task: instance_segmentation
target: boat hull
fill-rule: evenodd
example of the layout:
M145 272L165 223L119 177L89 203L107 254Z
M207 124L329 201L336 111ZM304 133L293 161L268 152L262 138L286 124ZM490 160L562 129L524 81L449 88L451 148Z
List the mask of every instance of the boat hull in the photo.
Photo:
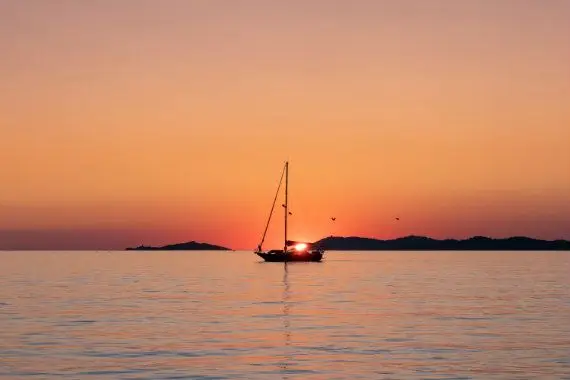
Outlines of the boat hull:
M254 252L259 256L267 262L320 262L323 257L323 252L321 251L290 252L276 251L272 251L268 252Z

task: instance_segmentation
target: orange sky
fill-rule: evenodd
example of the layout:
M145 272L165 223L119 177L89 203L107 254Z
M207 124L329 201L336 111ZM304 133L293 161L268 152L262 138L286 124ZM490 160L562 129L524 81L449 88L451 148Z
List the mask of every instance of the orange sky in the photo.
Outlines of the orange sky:
M546 238L570 238L570 3L562 0L437 1L268 1L104 0L93 2L66 0L48 2L9 0L0 2L0 248L117 248L138 243L157 244L196 239L250 250L258 243L284 160L291 160L291 238L313 240L332 234L387 238L413 234L445 237L525 235ZM280 245L281 223L271 230L270 243ZM328 217L337 216L334 226Z

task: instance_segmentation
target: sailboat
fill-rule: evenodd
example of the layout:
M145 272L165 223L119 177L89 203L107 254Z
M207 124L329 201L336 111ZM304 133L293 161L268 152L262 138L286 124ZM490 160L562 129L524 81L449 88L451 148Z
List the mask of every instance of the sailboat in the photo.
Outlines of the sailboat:
M267 223L260 243L254 253L268 262L291 262L295 261L314 262L320 262L325 252L321 249L313 249L311 243L288 240L288 216L290 213L288 209L288 197L289 163L287 160L284 166L279 184L271 209ZM283 206L284 212L284 245L282 249L263 251L262 248L273 213L282 183L285 178L285 198Z

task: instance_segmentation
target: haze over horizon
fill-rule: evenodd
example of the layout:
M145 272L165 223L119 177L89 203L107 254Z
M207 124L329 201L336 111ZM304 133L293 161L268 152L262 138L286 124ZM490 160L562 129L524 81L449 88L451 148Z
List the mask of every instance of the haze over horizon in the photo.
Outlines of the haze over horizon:
M570 22L570 2L561 0L542 2L526 0L347 1L333 0L270 2L259 0L224 1L132 0L85 2L66 0L54 2L8 0L0 2L0 83L0 249L109 249L141 244L156 245L195 240L241 249L254 249L262 233L284 160L291 160L291 239L313 241L329 235L392 238L414 234L440 238L527 236L546 239L570 239ZM281 245L280 208L269 233L268 246Z

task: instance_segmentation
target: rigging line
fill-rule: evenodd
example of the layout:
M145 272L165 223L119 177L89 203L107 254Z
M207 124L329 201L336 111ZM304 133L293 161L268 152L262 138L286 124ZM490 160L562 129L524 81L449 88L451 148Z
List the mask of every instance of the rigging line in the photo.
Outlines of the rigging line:
M264 242L270 221L271 220L276 201L278 196L281 185L282 185L283 179L285 172L285 168L284 166L281 176L279 184L276 192L271 210L268 219L260 244L259 243L258 249L261 250L262 245Z

